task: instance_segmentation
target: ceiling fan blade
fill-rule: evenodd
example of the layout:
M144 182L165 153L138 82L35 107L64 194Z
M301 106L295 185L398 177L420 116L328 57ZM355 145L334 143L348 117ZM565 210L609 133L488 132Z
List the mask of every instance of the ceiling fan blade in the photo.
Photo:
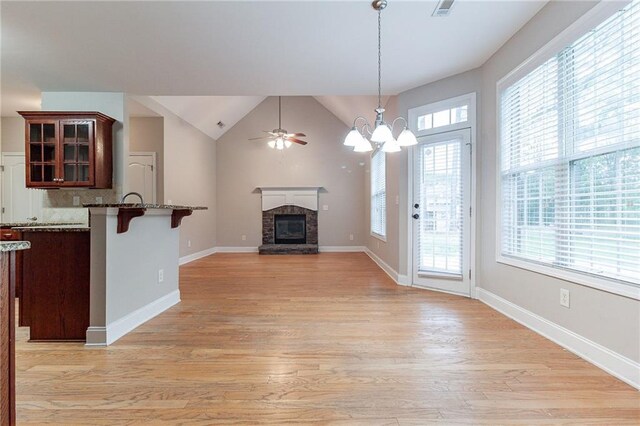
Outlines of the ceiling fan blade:
M287 137L306 137L306 134L302 133L291 133L287 134Z
M253 141L256 140L267 140L274 139L270 136L264 136L262 137L251 138L247 140Z
M275 133L271 131L262 131L265 133L269 134L273 136L278 136L278 133Z
M300 139L295 138L291 137L287 137L286 139L292 142L302 145L306 145L308 142L300 140Z

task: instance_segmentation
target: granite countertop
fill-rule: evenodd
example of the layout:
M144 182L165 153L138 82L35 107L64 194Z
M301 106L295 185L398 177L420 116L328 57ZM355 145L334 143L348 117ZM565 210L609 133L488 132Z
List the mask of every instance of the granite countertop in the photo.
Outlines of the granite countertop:
M6 252L22 250L29 249L31 245L29 241L2 241L0 244L0 252Z
M83 223L77 222L19 222L10 222L6 223L0 223L0 227L5 228L11 228L18 227L22 228L31 227L54 226L71 225L83 225Z
M91 228L85 225L51 225L49 226L45 225L43 226L14 227L13 229L24 232L89 232Z
M83 204L83 207L94 208L136 208L159 209L184 210L207 210L209 207L199 206L186 206L176 205L156 204L144 203L146 204L136 203L110 203L105 204Z

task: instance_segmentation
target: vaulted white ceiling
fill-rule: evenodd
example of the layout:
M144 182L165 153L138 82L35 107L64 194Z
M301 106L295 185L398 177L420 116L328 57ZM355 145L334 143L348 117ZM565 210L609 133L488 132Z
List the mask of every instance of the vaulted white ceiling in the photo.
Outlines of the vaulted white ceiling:
M376 69L377 15L367 0L325 1L265 1L130 2L126 1L2 2L2 114L7 115L18 109L32 109L38 106L40 91L121 91L139 95L172 96L249 96L255 100L268 95L314 95L326 105L319 96L368 96L376 94ZM437 1L413 1L391 0L383 15L383 92L388 95L480 66L544 5L543 1L457 1L450 16L445 18L430 17ZM183 110L206 106L206 99L200 98L187 105L184 100L166 100L170 109ZM230 124L253 100L228 101L239 113L225 111ZM204 112L193 120L208 120L208 114Z

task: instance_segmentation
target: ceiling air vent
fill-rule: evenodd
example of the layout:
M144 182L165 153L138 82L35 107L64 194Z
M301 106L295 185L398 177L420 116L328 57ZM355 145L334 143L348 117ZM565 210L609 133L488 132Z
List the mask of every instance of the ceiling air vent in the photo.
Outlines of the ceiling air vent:
M444 17L449 15L451 11L452 7L454 3L454 0L440 0L437 5L432 14L433 17Z

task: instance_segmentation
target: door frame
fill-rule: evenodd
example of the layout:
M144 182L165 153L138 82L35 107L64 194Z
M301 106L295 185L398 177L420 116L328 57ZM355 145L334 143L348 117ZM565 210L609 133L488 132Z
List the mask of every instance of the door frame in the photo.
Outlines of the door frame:
M14 151L10 152L0 152L0 164L2 168L0 175L0 207L4 208L6 204L6 195L4 191L4 181L5 177L4 174L6 170L5 157L22 157L25 161L25 173L24 180L25 188L40 191L44 191L44 189L38 188L30 188L26 187L27 179L27 156L26 152L19 152ZM0 211L0 221L5 222L4 216L4 212ZM39 218L40 220L42 215L42 211L40 211ZM16 222L15 218L12 218L11 222ZM44 205L41 205L41 210L44 209Z
M470 163L470 179L470 205L471 209L470 218L469 265L470 269L469 274L470 298L477 299L476 272L477 268L476 259L477 208L476 192L477 184L477 153L478 149L477 138L477 101L476 91L462 95L409 109L408 114L409 129L418 137L444 133L454 130L470 129ZM423 289L427 287L415 285L413 277L414 250L413 223L411 216L413 211L414 177L414 160L416 153L416 145L408 148L407 181L407 195L406 204L407 224L406 231L407 235L406 258L407 274L409 286ZM417 131L417 118L421 115L461 105L467 103L469 105L467 122L427 130ZM447 292L442 290L432 289L432 291ZM459 293L451 293L459 296Z
M153 162L152 164L154 177L153 186L153 199L150 203L155 205L157 198L157 189L158 185L157 178L158 180L157 173L157 156L156 152L138 151L129 151L127 158L127 168L128 170L130 160L132 156L151 156ZM127 183L127 189L126 193L130 191L128 180Z

